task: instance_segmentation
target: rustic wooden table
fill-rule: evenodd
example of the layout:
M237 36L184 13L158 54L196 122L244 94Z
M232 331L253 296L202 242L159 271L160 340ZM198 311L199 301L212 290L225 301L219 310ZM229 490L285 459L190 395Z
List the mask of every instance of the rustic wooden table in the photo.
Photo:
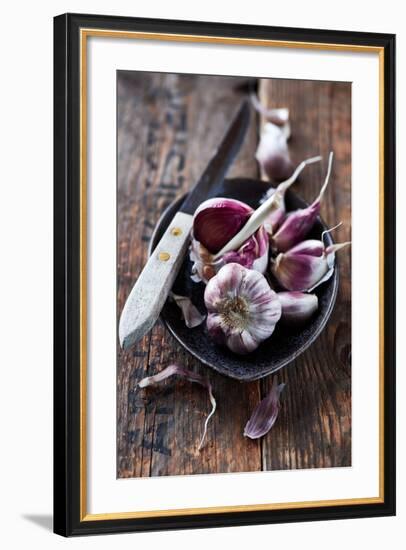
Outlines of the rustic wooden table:
M282 398L282 407L276 425L263 439L254 441L243 437L244 426L257 403L270 389L273 378L247 383L240 383L208 371L219 407L209 426L207 444L198 452L204 420L211 407L206 393L200 386L177 380L168 380L159 390L146 394L137 388L138 381L145 376L157 373L173 361L200 372L208 370L184 350L159 322L133 349L124 353L118 347L117 372L117 477L133 477L351 466L351 305L350 250L346 248L339 256L340 286L336 306L327 326L314 344L295 361L278 373L278 381L287 383ZM243 96L243 79L237 78L119 72L118 84L118 316L131 287L147 259L147 248L154 226L164 208L196 181L214 151ZM330 226L344 222L337 235L342 242L351 239L351 84L304 81L268 80L259 82L259 92L262 102L274 107L289 107L291 116L292 134L290 149L294 164L319 153L326 159L330 150L335 152L333 175L322 207L322 216ZM261 120L253 111L247 138L228 176L259 177L259 169L254 157ZM326 162L308 167L293 189L310 202L318 193L327 166Z

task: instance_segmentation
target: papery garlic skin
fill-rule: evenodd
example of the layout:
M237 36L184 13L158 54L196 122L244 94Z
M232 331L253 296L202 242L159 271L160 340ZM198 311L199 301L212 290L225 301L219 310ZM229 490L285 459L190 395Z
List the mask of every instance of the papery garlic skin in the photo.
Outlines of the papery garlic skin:
M246 268L255 270L262 274L266 272L268 264L269 241L267 233L262 226L258 231L243 244L238 251L232 251L225 254L216 260L213 257L204 246L192 237L189 255L192 263L192 273L191 277L194 282L202 282L207 283L223 266L229 263L238 263Z
M289 126L281 127L268 121L264 126L256 153L256 157L262 168L271 181L277 182L282 181L288 178L292 175L294 168L290 158L287 143L287 138L289 134Z
M335 252L351 243L341 243L325 247L321 241L315 240L306 240L284 253L280 253L271 263L271 271L283 288L292 291L296 291L309 292L327 280L334 274Z
M247 240L239 249L238 251L232 251L223 255L222 258L225 263L237 263L247 268L256 270L263 274L266 271L268 260L269 239L265 229L262 225L254 235Z
M185 323L188 328L194 328L202 324L206 317L206 316L201 314L188 296L182 296L171 292L170 296L172 299L180 309L182 313L182 317Z
M278 189L273 189L273 188L267 191L267 197L274 196L274 205L272 211L264 222L264 226L268 234L272 236L277 230L286 218L286 212L285 205L284 194L278 192Z
M200 441L198 449L200 451L203 446L207 432L208 423L210 419L214 414L216 410L216 401L213 394L211 384L208 378L205 377L180 365L172 364L167 367L162 371L155 375L143 378L137 385L141 388L145 388L150 386L154 386L167 379L175 375L180 376L192 382L200 385L207 389L212 408L205 421L204 426L203 434Z
M318 299L317 295L294 291L285 291L281 292L278 292L278 298L280 299L282 310L281 322L290 325L298 325L302 324L310 319L318 309Z
M204 295L205 304L208 311L207 328L210 336L218 343L226 346L236 354L246 354L255 350L261 342L270 337L281 316L281 305L277 295L269 286L264 276L258 272L245 268L237 263L230 263L221 268L219 272L208 282Z
M200 243L192 236L191 244L189 250L189 256L192 263L191 278L196 283L202 282L207 283L225 264L222 258L215 260L213 259L213 255Z

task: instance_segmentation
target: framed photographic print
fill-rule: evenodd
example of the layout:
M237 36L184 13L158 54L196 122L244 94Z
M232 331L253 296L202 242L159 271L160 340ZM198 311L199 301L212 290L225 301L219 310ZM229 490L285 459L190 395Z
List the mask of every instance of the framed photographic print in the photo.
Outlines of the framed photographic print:
M55 313L54 531L64 536L132 531L239 525L394 515L395 509L395 43L394 35L65 14L54 19L55 145L54 153Z

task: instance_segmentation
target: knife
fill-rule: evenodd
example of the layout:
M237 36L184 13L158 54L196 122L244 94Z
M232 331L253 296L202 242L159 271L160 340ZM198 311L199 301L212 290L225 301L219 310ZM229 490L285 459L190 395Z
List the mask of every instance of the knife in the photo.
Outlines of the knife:
M239 151L248 127L249 119L249 104L244 101L233 120L217 150L200 178L186 198L151 255L134 285L127 299L121 314L119 325L119 341L123 349L127 349L145 335L154 325L163 307L181 266L188 246L190 233L193 222L193 215L198 206L205 200L214 196L217 188L222 182L229 166Z

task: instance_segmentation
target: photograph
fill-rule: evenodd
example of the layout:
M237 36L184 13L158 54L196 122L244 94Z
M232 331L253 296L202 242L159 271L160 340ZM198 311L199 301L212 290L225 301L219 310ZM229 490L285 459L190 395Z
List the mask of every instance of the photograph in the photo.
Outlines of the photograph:
M400 395L406 354L401 342L402 274L401 234L406 232L406 217L397 215L397 205L406 202L401 152L405 141L398 131L398 88L406 90L406 34L399 3L389 0L383 10L344 0L334 6L319 0L291 2L276 8L266 2L129 2L44 0L40 3L8 2L3 9L2 58L3 75L1 127L6 138L2 163L2 298L2 443L2 548L67 550L65 538L88 550L131 549L140 545L167 550L268 547L327 549L399 547L406 521L401 465L406 459L406 439L401 437L406 408Z
M352 467L351 406L351 264L352 86L349 82L117 70L117 426L117 478L197 475Z
M390 515L395 511L395 426L394 283L395 243L394 36L389 34L226 24L75 14L55 17L55 281L55 485L55 532L67 536L76 535L310 521Z

